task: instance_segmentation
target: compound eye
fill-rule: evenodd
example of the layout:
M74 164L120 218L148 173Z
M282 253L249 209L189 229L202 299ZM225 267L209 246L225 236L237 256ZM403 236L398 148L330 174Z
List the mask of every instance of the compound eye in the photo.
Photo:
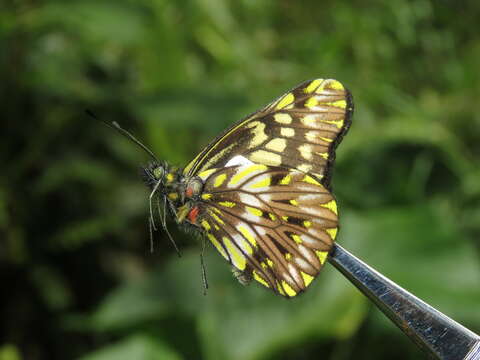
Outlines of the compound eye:
M188 197L192 197L200 194L203 186L203 183L198 179L193 179L189 181L186 187L185 194Z
M163 176L165 171L163 167L159 166L153 169L153 175L156 180L161 179Z

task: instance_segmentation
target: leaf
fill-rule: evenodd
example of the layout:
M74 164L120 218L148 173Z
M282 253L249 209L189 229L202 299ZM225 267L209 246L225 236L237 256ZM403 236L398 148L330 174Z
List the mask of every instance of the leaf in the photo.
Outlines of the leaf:
M136 359L141 360L145 359L152 360L177 360L181 359L181 356L159 339L149 335L139 334L134 334L126 338L111 345L108 345L85 356L83 356L78 360L129 360Z
M155 319L160 319L168 313L169 309L169 305L162 297L156 286L149 280L142 282L132 282L118 288L106 297L101 303L97 310L91 315L86 323L90 329L102 332L109 331L113 331L130 327Z

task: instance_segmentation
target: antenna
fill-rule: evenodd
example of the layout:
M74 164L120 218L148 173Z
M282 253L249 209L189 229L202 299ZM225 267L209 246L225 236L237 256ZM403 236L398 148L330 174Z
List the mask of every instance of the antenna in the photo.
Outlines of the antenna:
M112 122L108 122L104 120L98 118L93 112L88 109L85 110L85 111L87 115L94 119L103 123L109 127L119 132L119 133L127 138L133 142L142 149L148 154L158 163L160 162L158 159L149 148L148 148L128 131L120 126L117 122L113 121Z

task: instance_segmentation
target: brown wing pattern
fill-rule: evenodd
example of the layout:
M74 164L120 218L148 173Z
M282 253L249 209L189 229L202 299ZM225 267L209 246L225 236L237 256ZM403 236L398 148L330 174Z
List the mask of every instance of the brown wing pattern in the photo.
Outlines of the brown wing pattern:
M263 285L286 297L292 297L303 291L319 273L333 244L338 228L336 201L327 189L313 177L297 170L268 166L261 164L247 164L236 166L230 166L220 169L211 169L198 174L205 184L203 191L198 224L202 226L210 240L217 249L242 275L244 279L255 279Z
M316 79L301 84L262 109L239 122L223 133L208 146L185 168L184 173L190 176L208 169L224 167L232 156L241 155L247 158L254 163L295 169L312 174L319 179L324 186L329 188L330 182L330 169L334 160L336 147L350 126L350 120L353 109L353 101L349 92L340 82L330 79Z

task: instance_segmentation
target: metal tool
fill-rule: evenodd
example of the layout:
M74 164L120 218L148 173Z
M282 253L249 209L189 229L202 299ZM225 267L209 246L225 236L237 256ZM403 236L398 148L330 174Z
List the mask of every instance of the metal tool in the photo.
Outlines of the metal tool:
M480 336L474 333L416 297L387 278L360 260L339 245L335 246L329 257L330 263L336 268L379 308L384 314L424 351L434 359L451 360L480 360Z

